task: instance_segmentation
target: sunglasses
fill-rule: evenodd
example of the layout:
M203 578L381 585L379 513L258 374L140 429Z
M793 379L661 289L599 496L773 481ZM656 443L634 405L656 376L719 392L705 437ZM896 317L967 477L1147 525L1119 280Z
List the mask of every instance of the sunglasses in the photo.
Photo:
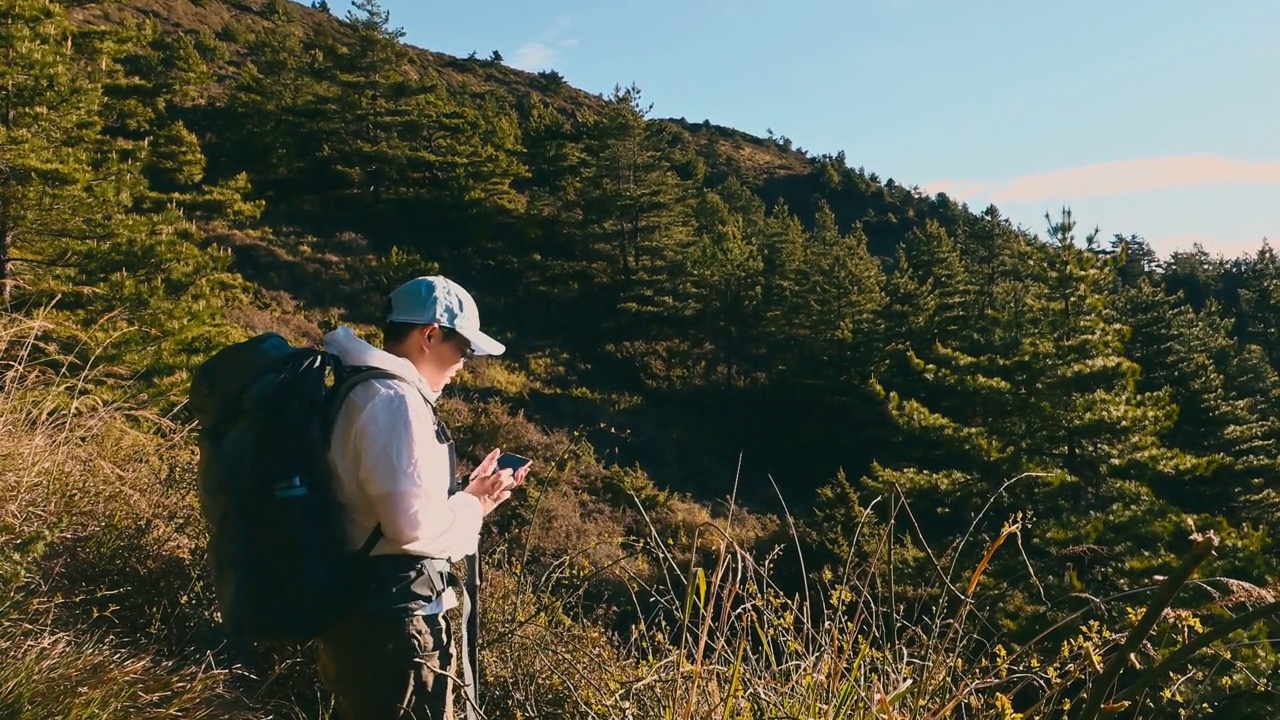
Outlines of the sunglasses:
M470 341L463 336L455 329L445 326L439 326L443 334L446 341L453 341L461 349L462 357L469 360L476 357L475 351Z

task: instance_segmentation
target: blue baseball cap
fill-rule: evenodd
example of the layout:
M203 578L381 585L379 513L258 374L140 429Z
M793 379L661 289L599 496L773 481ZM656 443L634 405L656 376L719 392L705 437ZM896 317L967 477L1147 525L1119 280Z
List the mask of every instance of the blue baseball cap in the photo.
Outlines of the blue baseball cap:
M478 308L472 296L458 284L442 276L424 276L408 281L390 293L391 310L387 320L422 325L435 323L455 330L470 342L474 354L493 356L504 354L506 348L502 343L481 331Z

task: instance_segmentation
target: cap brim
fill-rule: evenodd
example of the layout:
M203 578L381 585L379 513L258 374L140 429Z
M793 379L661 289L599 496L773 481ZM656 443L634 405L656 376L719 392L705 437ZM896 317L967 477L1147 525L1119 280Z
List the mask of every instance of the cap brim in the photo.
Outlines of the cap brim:
M457 332L467 339L471 344L472 351L478 356L500 356L507 350L504 344L477 329L457 329Z

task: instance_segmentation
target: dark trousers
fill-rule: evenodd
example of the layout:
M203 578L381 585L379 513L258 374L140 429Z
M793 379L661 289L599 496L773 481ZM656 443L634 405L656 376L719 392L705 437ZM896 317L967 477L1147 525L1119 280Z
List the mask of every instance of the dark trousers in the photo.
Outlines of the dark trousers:
M358 609L321 637L318 644L320 678L336 700L335 717L340 720L454 720L452 675L456 666L449 620L442 615L415 616L407 618L380 617Z

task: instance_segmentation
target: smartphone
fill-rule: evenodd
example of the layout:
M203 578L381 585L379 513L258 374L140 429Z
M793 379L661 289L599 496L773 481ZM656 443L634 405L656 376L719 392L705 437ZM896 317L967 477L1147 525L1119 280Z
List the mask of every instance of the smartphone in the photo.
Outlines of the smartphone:
M532 459L512 453L504 452L498 457L496 465L496 471L507 470L514 472L532 463Z

